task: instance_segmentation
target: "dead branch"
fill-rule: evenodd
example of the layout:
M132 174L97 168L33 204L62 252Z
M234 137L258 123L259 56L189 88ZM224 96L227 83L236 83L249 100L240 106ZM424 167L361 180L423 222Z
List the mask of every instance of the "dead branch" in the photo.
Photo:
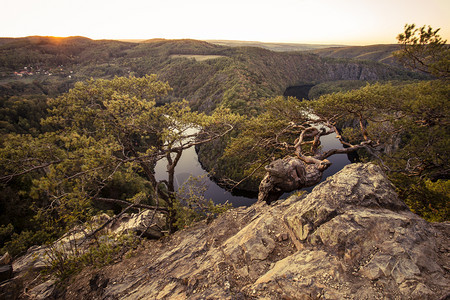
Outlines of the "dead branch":
M249 178L258 170L270 160L270 157L265 160L253 170L250 174L246 176L238 182L234 184L234 186L230 189L233 190L235 188L244 181Z
M298 157L303 156L301 147L304 142L303 143L304 138L309 137L313 137L319 134L319 130L317 128L313 127L309 127L301 131L299 138L296 141L295 146L294 144L295 153ZM313 132L311 133L307 133L311 131Z
M167 153L171 153L185 150L192 147L209 142L224 136L233 130L234 126L230 124L223 124L229 128L220 134L216 134L208 138L194 141L190 141L181 145L177 147L171 147L164 149L160 150L156 153L153 153L149 155L136 155L133 157L129 157L122 159L116 158L123 163L136 162L134 161L141 162L147 159L155 158L156 157L161 158L166 157ZM170 146L168 145L164 145L163 148Z
M103 229L111 223L115 221L122 216L125 212L134 207L135 207L135 204L131 204L123 210L120 213L109 219L98 228L85 236L83 240L80 244L81 245L87 240Z
M62 162L62 160L56 160L43 164L44 165L35 166L29 169L25 170L21 172L11 174L0 177L0 181L5 181L6 183L13 179L15 177L16 177L32 172L36 170L43 169L50 166L50 165Z
M365 149L373 156L379 160L381 164L384 168L384 169L389 171L390 172L391 170L384 162L375 152L373 148L368 145L366 145Z
M335 154L346 154L352 152L353 152L359 149L366 148L373 142L369 140L368 141L364 141L362 142L358 145L353 145L347 148L337 149L332 149L322 154L317 156L317 159L322 160L327 158Z
M98 200L104 202L122 205L128 205L126 206L133 205L137 208L141 208L145 209L156 210L160 211L164 213L168 213L168 209L164 207L153 206L137 203L139 204L134 204L124 200L108 198L96 197L93 199Z
M214 140L224 136L230 132L234 129L234 126L230 124L223 124L229 128L223 132L218 134L214 134L214 135L208 138L199 140L191 141L178 147L172 148L168 151L180 151L190 148L190 147L202 144L207 143ZM168 152L167 151L163 151L166 152Z

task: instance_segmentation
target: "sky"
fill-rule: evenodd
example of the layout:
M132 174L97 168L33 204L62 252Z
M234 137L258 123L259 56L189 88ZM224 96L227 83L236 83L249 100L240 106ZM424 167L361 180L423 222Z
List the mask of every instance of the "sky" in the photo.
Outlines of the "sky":
M211 39L323 44L360 45L396 43L396 36L402 32L405 24L428 25L435 29L441 28L440 35L450 41L450 0L269 0L125 0L0 0L0 37L20 37L36 35L49 36L83 36L95 39L145 39L158 38L175 39L186 38L206 40Z

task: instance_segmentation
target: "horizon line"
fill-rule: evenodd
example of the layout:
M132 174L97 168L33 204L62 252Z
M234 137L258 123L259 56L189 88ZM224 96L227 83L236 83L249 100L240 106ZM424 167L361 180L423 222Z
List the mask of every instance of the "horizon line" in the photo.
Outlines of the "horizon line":
M144 41L159 40L193 40L209 42L230 42L253 43L270 44L305 45L310 45L325 46L336 47L359 46L388 45L396 45L396 43L380 42L367 43L355 42L343 43L329 42L314 42L292 41L266 41L250 40L228 39L224 39L216 38L212 39L185 38L165 38L161 37L147 38L92 38L87 36L79 35L58 36L48 35L30 35L26 36L4 36L0 37L0 39L16 39L37 37L58 38L64 39L67 38L73 38L78 37L85 38L96 41L105 40L114 40L119 41L139 43Z

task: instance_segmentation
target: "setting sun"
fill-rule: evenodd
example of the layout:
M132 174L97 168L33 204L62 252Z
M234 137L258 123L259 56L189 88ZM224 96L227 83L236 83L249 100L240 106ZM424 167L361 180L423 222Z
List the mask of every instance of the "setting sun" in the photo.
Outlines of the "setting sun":
M144 1L140 0L122 1L90 1L46 0L42 1L24 0L6 1L2 4L3 15L0 21L0 36L9 37L17 37L37 35L52 36L84 36L95 39L124 39L177 38L240 40L274 42L323 43L330 44L362 44L395 43L395 38L406 23L428 24L436 28L441 28L441 35L445 38L449 37L450 2L445 0L415 1L402 0L398 1L381 0L377 1L345 0L341 1L321 0L240 1L234 0L223 2L199 0L189 1Z

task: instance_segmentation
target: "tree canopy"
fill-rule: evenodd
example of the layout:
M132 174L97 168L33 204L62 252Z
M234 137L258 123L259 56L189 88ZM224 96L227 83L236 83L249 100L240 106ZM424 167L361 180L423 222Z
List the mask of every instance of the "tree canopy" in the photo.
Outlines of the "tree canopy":
M324 95L313 101L300 101L294 98L271 98L264 103L264 112L257 117L249 118L239 135L232 139L225 152L225 157L232 160L237 154L247 162L244 175L261 179L264 173L261 167L276 159L292 155L309 164L319 164L331 155L358 151L360 159L370 159L381 164L394 182L405 201L419 214L433 220L445 220L449 218L448 198L449 154L449 123L450 107L448 102L450 91L449 85L442 81L428 81L406 84L368 84L361 89ZM322 151L320 144L320 135L335 134L345 148ZM432 189L429 199L417 199L417 194L412 193L412 186L422 186L420 193L427 194L426 189Z
M402 49L395 54L399 60L409 67L442 78L449 79L450 75L450 49L446 40L442 39L438 33L440 29L433 30L431 26L424 26L417 28L415 24L406 24L403 32L397 36L398 43L400 44Z
M48 117L43 119L41 123L56 129L37 135L11 133L3 139L0 151L2 174L0 178L3 184L28 177L31 181L30 189L21 191L35 203L37 216L51 227L57 225L64 228L86 220L102 206L102 202L153 209L168 213L168 225L173 231L176 220L174 185L173 178L175 168L184 150L195 145L208 142L226 134L232 130L238 117L230 113L226 109L218 110L211 115L191 111L186 101L155 105L158 98L167 95L171 90L168 84L158 80L154 74L140 78L133 77L125 78L117 77L111 80L90 80L78 83L68 92L47 102L50 108ZM160 182L155 179L154 168L156 162L165 157L168 161L167 169L168 179ZM197 129L194 133L191 128Z

